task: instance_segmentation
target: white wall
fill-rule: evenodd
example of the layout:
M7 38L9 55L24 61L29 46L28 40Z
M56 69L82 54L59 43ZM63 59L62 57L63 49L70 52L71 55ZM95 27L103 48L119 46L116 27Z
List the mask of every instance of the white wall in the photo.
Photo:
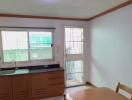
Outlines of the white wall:
M91 65L90 70L91 68L91 73L89 78L88 80L92 82L94 84L100 87L105 86L109 87L114 89L117 84L117 82L121 82L130 86L132 86L132 5L128 5L130 6L125 7L113 12L106 15L93 20L92 22L91 20Z

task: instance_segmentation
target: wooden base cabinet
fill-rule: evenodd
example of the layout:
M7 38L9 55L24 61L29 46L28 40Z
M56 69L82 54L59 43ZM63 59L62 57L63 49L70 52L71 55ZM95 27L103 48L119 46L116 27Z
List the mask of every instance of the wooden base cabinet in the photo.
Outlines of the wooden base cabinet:
M13 100L29 100L30 98L30 88L31 90L30 85L30 76L28 75L22 75L18 76L14 76L12 80L14 80L11 82L13 82L12 86L13 84Z
M64 93L64 72L63 71L61 72L52 72L48 73L48 96L50 97L63 95Z
M63 95L64 91L64 71L58 71L54 72L50 72L40 73L24 75L8 76L4 76L0 77L0 100L37 100L46 98L50 97Z
M37 99L46 98L48 96L47 83L47 74L46 73L42 73L40 74L36 74L32 75L32 82L31 80L32 84L32 97L33 99Z
M64 85L58 85L60 84L54 86L50 86L48 89L48 97L61 96L64 94Z
M64 91L64 72L62 71L58 71L56 72L52 72L37 74L32 75L32 95L33 99L40 99L50 97L63 95Z
M10 77L0 77L0 100L12 100L12 78Z

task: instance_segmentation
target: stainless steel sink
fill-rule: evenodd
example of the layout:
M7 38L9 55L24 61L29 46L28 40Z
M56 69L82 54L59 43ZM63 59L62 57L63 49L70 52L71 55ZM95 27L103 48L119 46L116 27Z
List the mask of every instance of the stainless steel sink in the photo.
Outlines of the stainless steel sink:
M14 74L24 74L29 73L29 69L19 69L15 70Z
M11 69L13 70L0 70L0 75L11 74L15 72L15 69Z
M27 69L11 69L7 70L8 69L4 70L0 70L0 75L11 75L24 74L29 73L29 70Z

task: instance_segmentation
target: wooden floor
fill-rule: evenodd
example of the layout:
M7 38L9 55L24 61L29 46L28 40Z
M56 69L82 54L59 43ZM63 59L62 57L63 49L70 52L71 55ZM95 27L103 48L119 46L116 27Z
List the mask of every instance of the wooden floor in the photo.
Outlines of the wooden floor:
M89 86L78 86L80 87L67 88L66 91L67 93L71 92L70 93L78 91L84 89L89 89L93 87ZM61 96L57 97L50 98L44 99L40 99L43 100L64 100L63 97L64 96Z

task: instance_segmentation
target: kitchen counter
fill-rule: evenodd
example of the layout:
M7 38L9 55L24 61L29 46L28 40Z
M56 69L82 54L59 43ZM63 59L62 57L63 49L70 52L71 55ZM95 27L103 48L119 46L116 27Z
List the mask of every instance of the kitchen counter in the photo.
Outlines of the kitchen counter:
M8 76L21 75L29 74L42 73L50 72L57 71L64 71L64 69L58 66L54 67L46 67L46 68L43 66L31 66L33 67L28 67L18 68L20 69L16 68L18 69L14 68L6 69L2 70L4 69L0 70L0 76Z
M10 68L0 69L0 100L38 100L52 97L57 96L62 96L64 93L65 82L64 79L64 69L59 66L61 65L52 64L54 65L47 65L27 66L16 68Z

